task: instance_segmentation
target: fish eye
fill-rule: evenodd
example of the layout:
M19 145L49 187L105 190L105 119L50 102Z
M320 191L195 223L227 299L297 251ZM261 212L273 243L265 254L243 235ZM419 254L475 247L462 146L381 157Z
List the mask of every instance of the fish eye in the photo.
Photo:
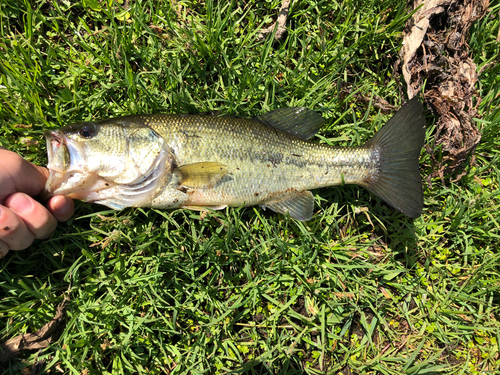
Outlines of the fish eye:
M96 128L95 124L91 123L87 123L83 125L82 126L79 131L80 136L81 136L84 138L88 139L92 138L95 134L96 132Z

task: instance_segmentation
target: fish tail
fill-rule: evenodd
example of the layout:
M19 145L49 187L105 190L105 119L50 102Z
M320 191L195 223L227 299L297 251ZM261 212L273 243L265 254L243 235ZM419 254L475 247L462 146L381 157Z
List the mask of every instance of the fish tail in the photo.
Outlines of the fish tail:
M379 164L377 172L367 183L367 189L401 212L412 218L420 217L423 207L423 192L422 181L419 170L419 156L424 143L425 133L425 120L423 116L423 106L416 96L402 107L365 146L378 151L379 157Z

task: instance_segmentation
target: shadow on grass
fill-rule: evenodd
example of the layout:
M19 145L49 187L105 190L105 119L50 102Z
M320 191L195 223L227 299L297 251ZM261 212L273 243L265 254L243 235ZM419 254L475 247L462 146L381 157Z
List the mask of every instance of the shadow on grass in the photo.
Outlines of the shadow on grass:
M244 365L240 369L236 369L230 372L232 374L255 375L265 375L270 374L275 375L294 375L305 374L306 372L302 365L302 364L289 359L279 360L271 364L271 363L264 361L254 360L256 361L251 361Z

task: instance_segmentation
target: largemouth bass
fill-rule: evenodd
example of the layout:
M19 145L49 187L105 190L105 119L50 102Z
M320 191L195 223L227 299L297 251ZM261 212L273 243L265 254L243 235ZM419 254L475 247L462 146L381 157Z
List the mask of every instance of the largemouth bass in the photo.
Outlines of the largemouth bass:
M310 189L345 184L356 184L364 187L407 216L414 218L421 215L423 204L422 180L419 171L419 155L424 142L425 126L421 103L415 97L401 108L375 136L361 147L334 147L307 141L320 129L324 121L320 115L306 108L292 108L280 109L249 119L210 115L134 115L99 121L71 124L59 130L46 132L50 176L45 187L49 195L64 195L118 209L131 206L138 207L205 209L258 205L303 221L312 219L314 199Z

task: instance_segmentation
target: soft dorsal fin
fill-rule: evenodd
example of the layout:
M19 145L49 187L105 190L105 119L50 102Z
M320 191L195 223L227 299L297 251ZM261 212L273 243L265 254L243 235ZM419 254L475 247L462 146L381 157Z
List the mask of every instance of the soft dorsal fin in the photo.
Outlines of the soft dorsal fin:
M324 119L317 113L307 108L301 107L292 107L279 109L263 114L256 116L257 120L267 125L279 130L290 133L304 140L309 139L315 135L324 124Z
M229 172L228 171L227 166L223 164L215 162L198 162L200 163L195 163L184 165L176 169L174 173L180 175L180 185L193 188L206 188L211 187Z
M314 198L313 194L309 191L304 191L290 198L277 201L270 203L266 203L264 206L278 213L285 214L288 212L291 217L300 221L309 221L312 217L314 205Z

